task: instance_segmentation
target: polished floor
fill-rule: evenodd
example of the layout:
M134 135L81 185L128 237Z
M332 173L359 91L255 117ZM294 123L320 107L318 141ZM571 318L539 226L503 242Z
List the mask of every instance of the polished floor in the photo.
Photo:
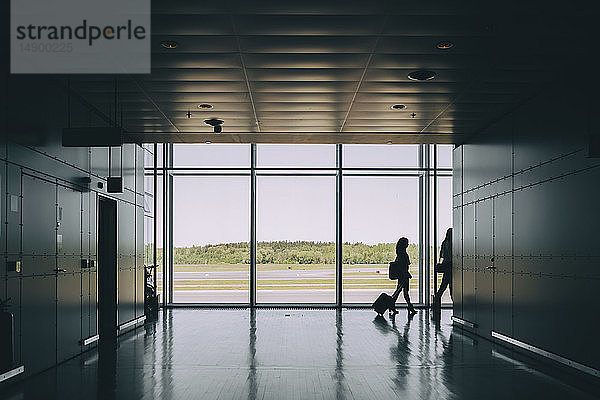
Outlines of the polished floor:
M0 389L0 399L340 399L595 399L593 384L579 382L575 374L567 380L563 370L552 367L464 333L450 322L451 310L444 310L440 322L432 321L428 312L422 310L410 320L404 312L394 318L376 318L371 310L282 310L278 309L228 310L174 309L160 314L158 320L122 337L116 350L99 353L96 349L43 373Z

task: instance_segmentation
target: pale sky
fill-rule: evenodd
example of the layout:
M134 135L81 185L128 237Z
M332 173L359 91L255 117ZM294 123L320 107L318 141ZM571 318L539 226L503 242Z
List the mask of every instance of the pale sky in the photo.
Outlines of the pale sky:
M175 176L174 181L174 247L249 241L250 176ZM257 176L257 241L299 240L335 242L335 176L265 176ZM418 177L360 177L352 176L343 179L343 241L348 242L361 242L371 244L382 242L394 242L401 236L407 236L411 243L418 243ZM268 167L335 167L335 145L307 145L301 146L267 145L258 147L257 165ZM176 146L175 166L240 167L250 165L249 145L202 145ZM409 167L418 165L416 146L344 146L343 160L346 167ZM451 178L441 178L439 185L439 204L440 208L438 228L440 241L451 222ZM449 149L445 149L437 156L441 166L450 166Z

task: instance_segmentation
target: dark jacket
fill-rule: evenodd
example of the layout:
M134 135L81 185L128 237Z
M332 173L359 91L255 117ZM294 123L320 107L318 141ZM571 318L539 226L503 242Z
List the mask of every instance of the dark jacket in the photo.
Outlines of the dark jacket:
M402 252L396 253L396 257L395 262L399 264L401 273L404 274L404 278L399 278L402 279L408 279L412 278L412 276L409 272L410 260L408 255L406 251Z
M451 239L445 239L442 243L440 253L440 257L443 261L438 268L439 271L448 274L452 274L452 243Z

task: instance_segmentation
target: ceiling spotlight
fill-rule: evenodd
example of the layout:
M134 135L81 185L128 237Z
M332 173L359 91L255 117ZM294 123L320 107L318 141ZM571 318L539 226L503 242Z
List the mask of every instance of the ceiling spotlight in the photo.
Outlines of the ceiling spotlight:
M210 144L213 142L209 141L205 141L205 144Z
M198 108L203 109L212 109L213 107L213 105L207 103L203 103L198 105Z
M436 44L438 49L449 49L453 47L454 45L454 43L450 41L441 41Z
M411 112L411 117L414 118L415 118L417 114L413 112L412 114Z
M387 141L386 142L387 145L391 145L394 143L390 140L389 140Z
M186 114L187 118L190 119L192 115L190 111L189 110Z
M178 45L178 43L174 41L166 40L161 42L161 46L166 49L175 49Z
M213 126L214 130L214 133L221 133L222 131L222 124L225 122L222 120L214 118L210 119L204 120L204 123L208 125Z
M392 109L399 110L406 109L406 105L402 104L395 104L391 106Z
M433 79L436 75L436 73L432 71L426 70L418 70L412 72L408 74L408 78L411 80L418 81L425 81Z

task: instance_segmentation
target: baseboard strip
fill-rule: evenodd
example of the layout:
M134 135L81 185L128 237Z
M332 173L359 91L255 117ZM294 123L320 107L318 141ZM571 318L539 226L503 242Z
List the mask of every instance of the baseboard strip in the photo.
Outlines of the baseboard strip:
M137 325L137 324L145 321L146 317L145 315L130 321L119 326L117 330L122 331L132 326Z
M579 363L558 355L510 337L494 331L492 331L491 336L497 339L539 355L553 360L560 363L600 378L600 371L585 365Z
M458 317L454 316L452 316L452 321L461 325L466 326L472 329L474 329L476 325L473 323Z
M7 380L24 372L24 366L22 365L20 366L15 368L2 374L0 374L0 382L6 381Z
M81 344L84 346L86 346L90 344L99 340L99 335L95 335L81 340Z

